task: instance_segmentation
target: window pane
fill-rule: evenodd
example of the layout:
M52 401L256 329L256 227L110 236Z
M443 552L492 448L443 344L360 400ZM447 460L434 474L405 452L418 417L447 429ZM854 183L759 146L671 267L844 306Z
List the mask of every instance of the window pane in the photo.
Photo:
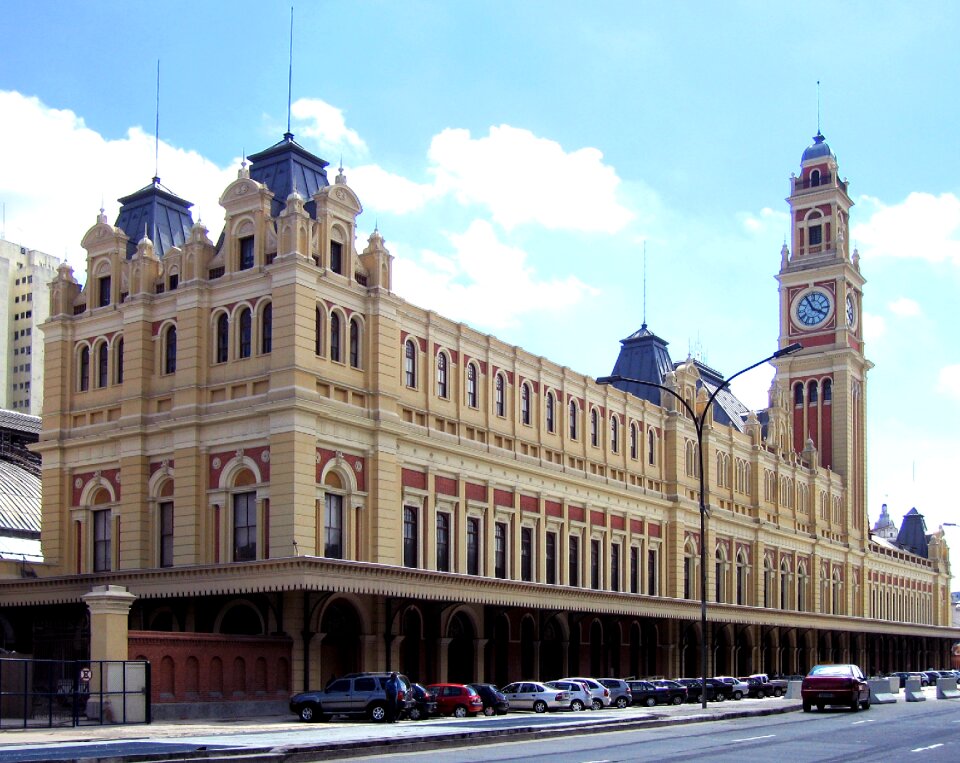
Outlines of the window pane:
M546 566L546 582L549 584L556 584L556 544L557 538L556 533L547 533L546 538L545 556Z
M111 567L111 512L107 510L93 511L94 536L94 571L109 571Z
M160 515L160 548L159 561L161 567L169 567L173 565L173 539L174 525L173 502L163 502L159 505Z
M450 547L450 518L449 514L443 513L437 513L437 536L436 540L437 554L437 569L444 572L449 571Z
M325 517L324 524L325 530L324 557L339 559L343 558L343 496L329 493L325 497Z
M403 562L404 566L413 568L417 567L418 558L417 535L417 509L410 507L404 507L403 516Z
M507 577L506 564L506 544L507 526L503 523L496 523L495 528L495 576L502 579Z
M256 559L256 509L255 500L256 494L252 492L235 494L233 498L234 506L234 561L246 561Z
M468 574L479 575L479 546L480 536L479 520L475 518L469 518L467 521L467 570Z

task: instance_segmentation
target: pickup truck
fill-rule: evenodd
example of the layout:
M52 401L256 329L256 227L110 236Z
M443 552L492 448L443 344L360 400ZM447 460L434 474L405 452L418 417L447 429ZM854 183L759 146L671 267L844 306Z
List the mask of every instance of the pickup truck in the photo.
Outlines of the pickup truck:
M748 696L752 697L761 698L772 696L777 697L781 697L786 693L787 687L787 681L778 679L770 679L766 673L753 674L743 679L749 684L750 688Z

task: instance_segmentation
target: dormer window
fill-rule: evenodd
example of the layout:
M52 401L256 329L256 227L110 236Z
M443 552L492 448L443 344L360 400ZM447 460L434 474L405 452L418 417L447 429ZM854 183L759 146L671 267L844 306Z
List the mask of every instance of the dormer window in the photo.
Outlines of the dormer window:
M109 305L110 303L111 278L108 274L107 276L103 276L98 279L98 299L97 306L101 307Z
M335 241L331 241L330 250L330 268L335 272L342 275L343 274L342 251L342 243Z
M821 185L821 174L818 169L814 169L810 175L810 186L813 187Z
M240 239L239 243L240 247L240 251L239 270L245 270L254 268L254 236L249 236Z

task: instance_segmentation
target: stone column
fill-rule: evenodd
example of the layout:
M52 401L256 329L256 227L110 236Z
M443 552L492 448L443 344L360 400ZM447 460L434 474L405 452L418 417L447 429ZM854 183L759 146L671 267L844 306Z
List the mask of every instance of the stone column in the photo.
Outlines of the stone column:
M146 720L145 669L126 671L125 663L129 658L128 627L129 611L136 596L130 593L122 586L105 585L96 587L82 597L90 612L90 646L89 697L85 711L88 718L95 718L107 723L122 722L137 722ZM141 694L119 695L122 691L133 692L139 689Z
M129 592L122 586L96 586L87 594L82 597L90 612L90 659L94 661L99 660L128 660L128 620L130 608L137 597Z

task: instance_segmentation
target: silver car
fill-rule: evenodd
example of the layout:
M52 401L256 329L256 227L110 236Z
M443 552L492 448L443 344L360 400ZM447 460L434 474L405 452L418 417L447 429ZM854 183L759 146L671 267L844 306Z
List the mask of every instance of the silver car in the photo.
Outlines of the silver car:
M527 681L511 683L500 690L510 703L511 709L526 710L542 713L551 710L567 709L570 705L572 696L569 692L556 689L539 682Z
M601 684L595 679L583 677L567 677L559 680L570 681L575 681L585 684L591 695L592 701L592 708L598 710L612 705L613 701L611 693L609 689Z
M581 711L592 707L592 698L589 692L584 685L578 682L558 680L556 681L550 681L545 684L548 687L563 691L570 692L571 698L569 705L570 709L574 711Z

